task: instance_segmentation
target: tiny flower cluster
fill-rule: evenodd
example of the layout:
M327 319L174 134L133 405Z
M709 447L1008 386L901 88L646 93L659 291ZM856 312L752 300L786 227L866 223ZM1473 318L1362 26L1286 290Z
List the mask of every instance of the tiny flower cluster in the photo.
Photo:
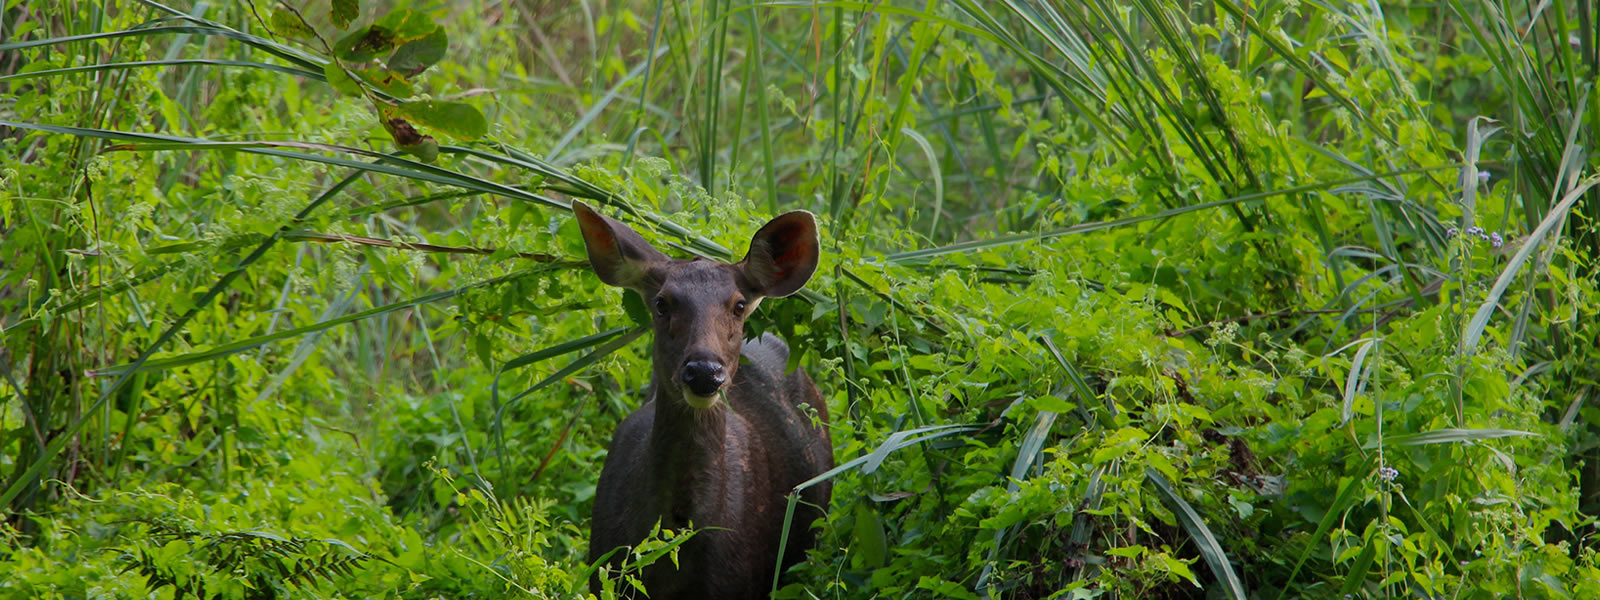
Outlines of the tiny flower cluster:
M1380 468L1378 472L1379 477L1386 482L1394 480L1399 474L1398 470L1387 466Z
M1488 232L1481 227L1474 226L1466 229L1466 235L1470 237L1476 237L1482 240L1490 242L1492 248L1500 248L1504 242L1504 238L1500 232ZM1446 239L1452 239L1457 236L1460 232L1457 228L1453 227L1446 231Z

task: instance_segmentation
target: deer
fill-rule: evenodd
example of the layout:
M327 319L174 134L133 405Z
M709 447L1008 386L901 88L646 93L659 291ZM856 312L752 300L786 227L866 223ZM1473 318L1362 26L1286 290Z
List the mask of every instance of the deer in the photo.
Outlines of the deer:
M652 321L651 374L647 400L617 425L595 491L590 533L590 562L619 567L627 553L656 529L697 530L678 550L677 564L662 559L645 567L639 577L651 600L685 598L738 599L766 597L777 576L802 559L816 540L810 524L822 515L831 498L831 484L825 480L802 490L779 561L789 494L794 488L834 467L827 408L814 382L802 368L786 373L790 348L771 332L745 340L743 324L765 298L782 298L800 291L817 269L820 247L816 218L801 209L774 217L753 235L747 255L738 264L704 259L672 259L650 245L638 232L579 201L571 202L593 273L606 285L634 290L649 309ZM594 593L601 593L598 574L590 580ZM633 586L621 585L622 596L632 597Z

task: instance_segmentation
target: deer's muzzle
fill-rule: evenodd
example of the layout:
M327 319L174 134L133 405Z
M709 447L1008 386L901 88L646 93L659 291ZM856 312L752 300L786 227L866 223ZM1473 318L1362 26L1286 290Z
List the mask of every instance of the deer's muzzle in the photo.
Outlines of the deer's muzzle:
M681 371L680 380L683 386L694 395L706 398L714 397L726 382L726 371L721 363L710 361L692 361L686 363Z

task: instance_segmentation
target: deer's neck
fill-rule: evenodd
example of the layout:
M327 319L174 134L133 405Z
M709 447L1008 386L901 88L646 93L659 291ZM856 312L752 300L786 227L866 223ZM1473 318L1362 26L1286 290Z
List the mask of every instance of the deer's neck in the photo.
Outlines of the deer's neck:
M695 513L709 509L722 498L723 476L727 453L729 412L725 398L706 409L694 409L682 400L656 392L655 399L656 404L651 443L651 453L659 486L655 493L663 508L663 528L672 520L672 525L680 527L695 519L697 527L708 525L697 521Z

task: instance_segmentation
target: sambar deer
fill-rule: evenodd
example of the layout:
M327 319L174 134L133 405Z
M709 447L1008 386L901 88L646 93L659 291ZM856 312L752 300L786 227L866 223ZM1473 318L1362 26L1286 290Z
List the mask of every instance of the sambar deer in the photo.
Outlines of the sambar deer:
M637 546L659 522L661 529L697 528L697 533L679 549L679 566L663 559L645 568L641 578L651 600L765 598L776 575L788 491L834 466L825 404L812 380L800 369L785 374L789 351L784 341L771 334L744 340L744 323L763 298L788 296L800 290L816 270L820 248L816 220L808 211L792 211L774 218L754 235L747 256L737 265L702 259L676 260L663 255L630 228L576 201L572 202L593 272L606 284L634 290L651 310L653 322L652 373L648 400L618 425L596 491L591 526L590 561L597 560L615 548ZM782 570L802 559L815 540L810 525L830 502L831 484L824 482L804 489L790 526L781 566ZM620 565L627 552L618 551L609 562ZM618 590L630 596L633 588L623 583Z

